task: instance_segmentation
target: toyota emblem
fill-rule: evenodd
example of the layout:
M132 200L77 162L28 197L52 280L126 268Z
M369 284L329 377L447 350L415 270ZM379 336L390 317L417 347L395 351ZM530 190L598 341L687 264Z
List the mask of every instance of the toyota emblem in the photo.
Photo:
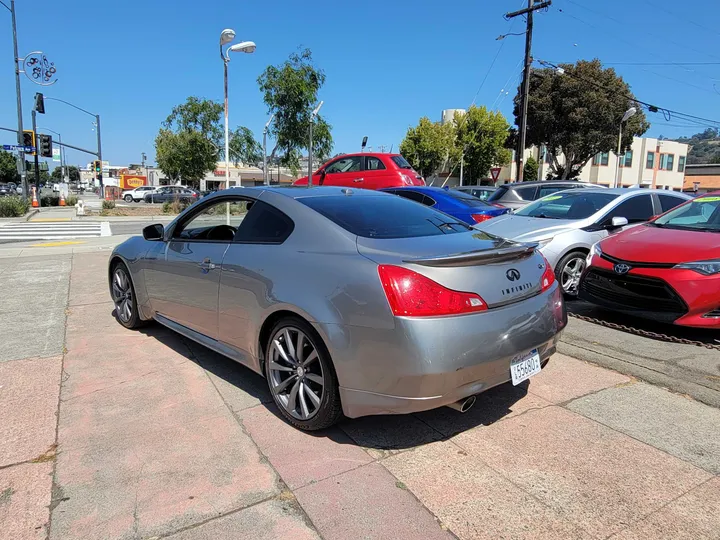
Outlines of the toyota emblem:
M619 263L614 265L614 271L618 274L622 275L627 274L630 270L631 268L632 267L624 263Z
M511 268L506 272L506 276L508 280L512 281L516 281L520 279L520 273L517 269Z

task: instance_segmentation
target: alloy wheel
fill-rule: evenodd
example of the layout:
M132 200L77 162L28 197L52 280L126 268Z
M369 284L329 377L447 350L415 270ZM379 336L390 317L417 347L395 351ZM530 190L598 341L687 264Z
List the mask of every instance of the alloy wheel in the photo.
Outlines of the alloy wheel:
M561 277L561 283L564 293L574 296L578 294L578 288L581 276L586 264L585 257L575 257L567 261L562 270Z
M287 326L279 329L273 337L269 348L268 363L268 372L270 383L270 388L277 402L292 416L300 420L309 420L317 414L325 393L326 380L317 350L306 334L296 327Z
M129 276L123 268L120 266L115 269L112 285L113 298L116 308L117 315L123 323L128 323L132 317L133 303L134 300Z

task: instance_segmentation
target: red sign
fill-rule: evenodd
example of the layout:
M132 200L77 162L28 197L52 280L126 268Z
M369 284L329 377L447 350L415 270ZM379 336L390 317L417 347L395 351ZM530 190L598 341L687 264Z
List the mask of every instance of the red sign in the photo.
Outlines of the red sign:
M500 167L495 167L490 169L490 173L493 180L493 181L497 181L498 180L501 169Z
M134 189L141 186L147 185L147 180L146 176L122 174L120 177L119 187L122 189Z

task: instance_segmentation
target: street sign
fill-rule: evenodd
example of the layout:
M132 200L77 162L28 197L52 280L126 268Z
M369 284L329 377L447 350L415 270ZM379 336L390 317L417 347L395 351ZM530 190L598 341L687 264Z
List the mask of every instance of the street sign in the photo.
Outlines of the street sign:
M3 149L7 151L17 151L21 150L26 153L35 152L36 148L33 146L11 145L3 145Z
M501 169L500 167L494 167L490 169L490 173L493 180L493 181L497 181L498 180Z
M54 162L60 162L61 160L61 152L60 148L53 148L53 152L52 159Z

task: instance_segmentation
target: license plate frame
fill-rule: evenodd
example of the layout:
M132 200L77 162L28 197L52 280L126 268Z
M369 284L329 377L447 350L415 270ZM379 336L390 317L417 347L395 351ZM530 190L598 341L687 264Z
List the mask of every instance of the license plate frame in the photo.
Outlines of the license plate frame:
M515 386L532 377L541 371L541 362L539 353L537 349L534 349L529 352L517 355L510 361L510 368L512 383Z

